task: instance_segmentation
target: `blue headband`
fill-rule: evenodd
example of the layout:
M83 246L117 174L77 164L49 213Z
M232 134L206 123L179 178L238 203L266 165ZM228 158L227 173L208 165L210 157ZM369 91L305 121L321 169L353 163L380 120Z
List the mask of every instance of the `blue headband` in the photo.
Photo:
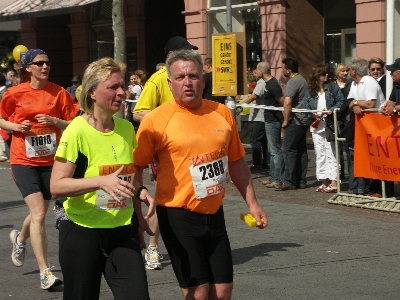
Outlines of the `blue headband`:
M39 49L31 49L27 51L22 53L21 54L21 65L25 68L32 63L33 59L38 55L42 54L47 55L43 50Z

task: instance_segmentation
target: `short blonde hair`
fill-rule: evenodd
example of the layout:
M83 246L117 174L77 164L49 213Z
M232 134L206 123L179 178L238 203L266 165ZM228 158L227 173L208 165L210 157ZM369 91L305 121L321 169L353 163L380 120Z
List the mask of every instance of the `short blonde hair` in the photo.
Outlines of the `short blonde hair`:
M335 71L335 78L337 78L339 73L342 71L347 70L349 70L349 68L346 64L342 63L340 63L336 66Z
M123 76L124 76L126 65L122 63L115 62L112 58L106 57L93 62L88 65L83 76L81 97L79 103L83 111L89 115L93 114L93 101L90 95L92 89L96 88L99 83L105 81L109 79L112 73L119 72Z

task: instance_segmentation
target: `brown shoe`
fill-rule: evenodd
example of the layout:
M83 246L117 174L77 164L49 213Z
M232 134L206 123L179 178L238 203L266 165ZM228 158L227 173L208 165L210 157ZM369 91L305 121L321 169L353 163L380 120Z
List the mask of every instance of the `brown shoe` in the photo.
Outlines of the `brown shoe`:
M261 184L265 185L273 183L274 182L272 182L268 179L261 182L263 183Z
M278 186L275 189L275 191L284 191L289 190L293 190L296 188L286 185L287 184L282 184Z
M264 185L268 188L277 188L281 185L279 183L273 182L269 182L271 183Z

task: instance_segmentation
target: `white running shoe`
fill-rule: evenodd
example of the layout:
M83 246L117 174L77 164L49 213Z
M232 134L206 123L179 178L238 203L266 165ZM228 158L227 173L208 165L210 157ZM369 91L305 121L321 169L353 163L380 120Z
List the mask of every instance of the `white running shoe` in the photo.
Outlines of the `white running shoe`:
M16 239L20 232L17 230L12 230L10 233L10 241L13 247L11 257L13 262L15 266L20 267L24 264L25 259L26 249L25 247L20 247L17 243Z
M163 256L159 253L158 248L157 246L149 246L145 255L146 265L147 266L145 266L147 270L162 270L162 264L160 263L160 259L163 259Z
M53 275L51 271L54 268L52 267L44 270L40 275L40 277L41 289L45 290L58 286L62 284L62 281L54 275Z

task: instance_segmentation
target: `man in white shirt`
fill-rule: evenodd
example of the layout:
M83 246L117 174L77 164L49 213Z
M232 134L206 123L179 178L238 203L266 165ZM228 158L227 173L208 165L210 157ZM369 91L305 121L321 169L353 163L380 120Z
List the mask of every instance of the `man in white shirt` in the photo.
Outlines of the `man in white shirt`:
M349 103L349 108L357 115L363 115L363 109L376 108L381 108L385 101L385 98L377 81L372 77L368 75L369 62L364 59L357 58L352 60L350 63L350 75L353 80L349 94L347 99L354 99ZM349 193L360 194L364 194L368 192L368 187L369 179L361 178L354 178L354 149L352 145L348 145L348 156L350 160L349 167Z

